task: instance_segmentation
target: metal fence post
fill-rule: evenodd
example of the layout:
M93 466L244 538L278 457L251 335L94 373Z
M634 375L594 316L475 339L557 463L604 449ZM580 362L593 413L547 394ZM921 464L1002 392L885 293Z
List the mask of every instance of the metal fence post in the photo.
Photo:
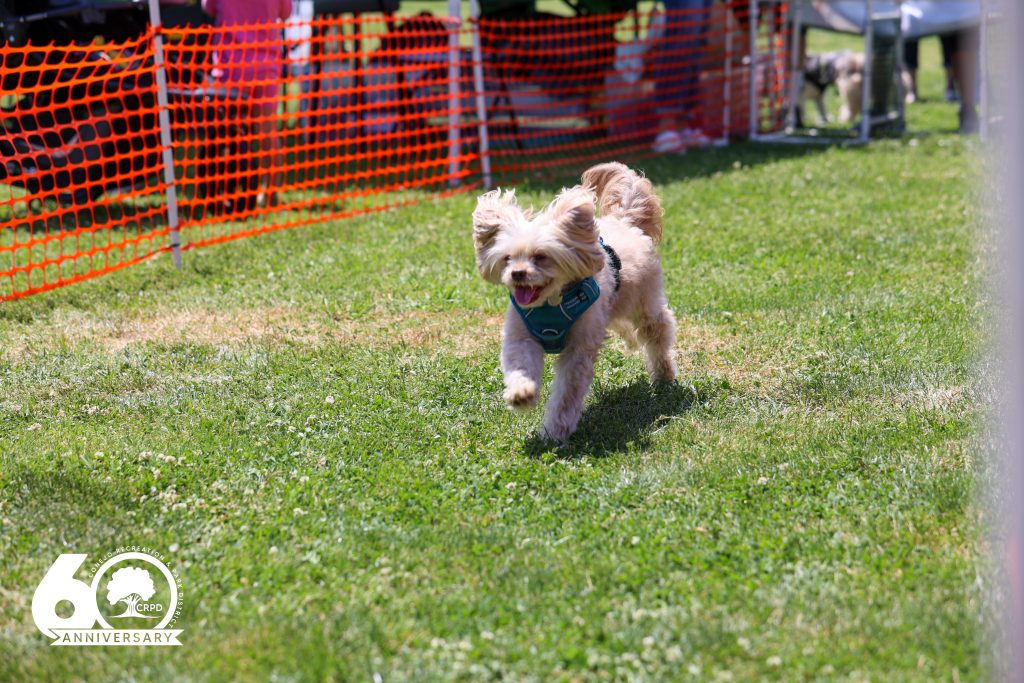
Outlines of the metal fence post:
M873 0L866 0L866 21L864 41L865 45L864 52L864 75L862 83L861 102L861 120L859 141L863 143L868 143L870 139L871 123L870 102L872 83L872 78L874 42L874 9Z
M724 82L722 96L722 134L716 144L725 146L729 143L731 128L731 87L732 71L731 67L733 56L732 34L733 30L732 22L733 6L728 2L725 6L725 53L723 69Z
M172 140L170 125L167 84L163 46L162 26L159 5L159 0L149 0L150 23L153 31L155 75L156 79L158 111L164 178L166 186L169 232L173 263L178 270L182 267L178 209Z
M480 9L478 0L470 0L470 11L472 26L472 44L474 87L476 102L479 137L479 151L481 163L482 180L485 188L490 188L492 183L490 159L489 138L486 104L485 84L482 59L482 52L479 25Z
M802 0L797 0L787 9L790 13L790 20L789 25L791 33L789 43L790 52L789 77L789 90L785 124L789 128L796 128L798 102L803 85L803 66L800 59L803 45L801 34L803 30L801 19Z
M758 77L757 79L759 56L757 42L757 38L759 15L758 0L749 0L749 13L748 17L749 25L750 57L749 100L748 125L748 137L752 140L757 139L759 123L758 92Z
M460 184L460 162L461 142L460 138L461 110L461 94L460 90L461 68L459 38L461 26L461 0L449 0L448 4L449 28L449 53L448 76L449 102L448 124L449 130L449 185L454 187Z

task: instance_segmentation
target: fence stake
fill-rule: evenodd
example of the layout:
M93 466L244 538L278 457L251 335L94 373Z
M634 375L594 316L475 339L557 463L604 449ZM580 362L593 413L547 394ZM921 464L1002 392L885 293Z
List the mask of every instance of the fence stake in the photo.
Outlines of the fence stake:
M478 0L470 0L470 12L472 23L472 43L474 86L476 101L479 137L479 151L481 163L482 178L484 187L489 189L492 185L485 87L482 57L481 41L479 29L480 9Z
M805 51L802 39L801 8L802 2L798 0L787 8L791 19L787 23L791 32L789 39L790 56L789 73L789 92L786 115L786 128L796 128L796 115L799 97L803 87L803 65L800 58Z
M899 18L897 22L896 58L896 74L895 81L897 85L897 108L898 124L904 132L906 129L906 91L904 86L903 75L906 71L906 66L904 61L905 51L905 41L903 25L903 15L901 10Z
M166 186L169 232L173 263L178 270L182 267L178 209L172 140L170 126L167 84L163 46L162 26L159 5L159 0L149 0L150 23L153 31L155 73L157 90L158 114L164 176Z
M759 15L758 0L749 0L749 14L750 66L748 129L748 137L752 140L757 139L759 119L757 79L759 57L758 53L757 38Z
M723 99L722 108L722 134L716 144L724 146L728 144L731 132L731 86L733 50L732 39L732 20L733 6L731 2L724 5L725 11L725 55L723 67L724 82L722 95Z
M460 184L460 164L459 160L461 147L460 133L461 113L461 94L460 90L461 68L459 39L461 27L461 0L449 0L448 7L450 24L449 29L449 60L448 71L449 105L448 123L449 129L449 185L454 187Z
M871 95L874 41L874 11L873 0L866 0L866 10L867 18L865 30L864 75L862 83L860 141L865 144L870 141L871 115L869 108Z

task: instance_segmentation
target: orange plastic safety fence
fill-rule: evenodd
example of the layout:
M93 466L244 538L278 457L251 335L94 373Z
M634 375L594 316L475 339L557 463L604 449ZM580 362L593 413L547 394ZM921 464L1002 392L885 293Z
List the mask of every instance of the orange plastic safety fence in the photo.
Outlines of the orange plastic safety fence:
M751 57L750 2L738 0L704 9L578 17L542 15L527 19L482 19L479 23L486 77L485 90L495 173L505 182L513 182L523 174L558 167L578 167L590 161L680 150L748 134L750 127L750 86L752 70L758 81L756 133L780 128L786 77L784 57L787 41L782 27L787 5L773 2L754 25L759 56Z
M183 244L189 248L268 231L380 210L443 192L475 188L479 174L470 52L460 47L455 57L464 64L450 73L450 36L458 40L461 27L449 20L423 15L402 21L362 15L314 21L288 31L296 38L286 42L271 37L281 29L275 25L186 29L168 48L175 136L183 162L179 165Z
M402 18L368 15L310 21L177 29L163 34L180 240L185 250L270 231L362 214L481 186L487 163L502 184L556 167L582 168L589 162L665 151L661 133L682 131L682 145L730 139L751 130L750 78L757 78L755 132L780 127L788 40L782 29L783 4L768 3L753 25L759 56L752 60L749 1L736 0L702 11L503 20L484 18L477 24L424 15ZM153 34L135 40L89 47L1 46L5 107L0 135L0 300L16 298L114 270L170 248L169 194L163 180ZM485 110L490 147L481 149L479 105ZM481 63L474 63L473 32L479 31Z
M160 165L152 34L134 40L101 46L0 45L3 111L0 123L0 300L20 297L99 275L144 260L167 247L165 187L158 172Z

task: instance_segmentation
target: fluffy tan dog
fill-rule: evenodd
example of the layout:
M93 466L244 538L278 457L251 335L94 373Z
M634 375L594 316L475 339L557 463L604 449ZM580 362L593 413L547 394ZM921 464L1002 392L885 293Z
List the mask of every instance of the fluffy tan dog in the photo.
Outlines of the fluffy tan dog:
M545 351L560 352L541 436L562 442L575 433L585 397L592 382L596 357L609 329L614 329L632 346L643 345L648 372L655 381L673 382L677 371L674 356L675 320L665 298L662 269L655 247L662 234L662 209L649 181L620 163L605 163L584 172L581 185L563 191L539 214L519 208L513 191L491 191L481 196L473 216L477 268L486 281L507 286L511 299L505 320L501 361L505 387L504 400L515 410L536 406L540 394ZM562 337L549 344L543 333L556 333L535 322L573 313L584 308ZM589 278L593 278L601 291L595 297Z

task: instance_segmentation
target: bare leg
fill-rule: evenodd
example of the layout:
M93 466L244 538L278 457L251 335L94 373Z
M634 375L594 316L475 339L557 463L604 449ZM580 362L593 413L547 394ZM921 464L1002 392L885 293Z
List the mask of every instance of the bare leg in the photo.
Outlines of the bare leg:
M959 96L964 107L973 110L976 104L978 57L976 50L959 50L954 57L954 66L955 78L959 86Z
M284 163L282 149L282 142L281 137L275 126L271 136L272 155L271 160L271 166L268 170L268 175L270 184L269 189L271 197L275 197L279 189L283 184L283 170Z
M977 113L975 108L978 82L978 33L976 29L969 29L958 32L957 49L953 54L952 65L953 74L957 84L961 103L960 114L960 133L972 133L977 131L978 126Z
M261 144L268 148L260 153L260 190L261 204L272 205L275 201L277 190L282 184L282 178L281 169L283 165L282 144L276 124L271 115L266 115L256 126L262 135Z
M905 101L907 104L916 102L918 98L917 83L917 70L908 68L903 71L903 84L905 92Z

